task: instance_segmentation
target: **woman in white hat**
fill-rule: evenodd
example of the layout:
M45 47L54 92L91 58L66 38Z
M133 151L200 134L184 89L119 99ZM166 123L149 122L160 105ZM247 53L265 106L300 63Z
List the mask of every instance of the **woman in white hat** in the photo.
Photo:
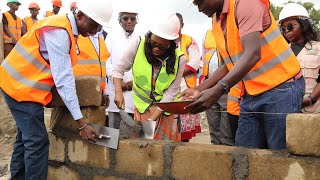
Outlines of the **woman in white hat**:
M178 17L174 13L157 18L153 19L157 24L152 25L149 29L150 31L144 36L133 40L113 71L113 79L115 86L115 103L120 109L125 107L125 102L122 90L122 79L124 73L132 68L133 74L134 110L134 119L142 123L144 133L144 137L148 139L170 140L181 141L180 128L180 122L175 116L164 112L153 104L153 102L172 102L180 91L180 84L182 79L184 67L186 59L182 52L176 48L176 44L174 40L179 37L180 24Z
M320 78L319 74L320 66L320 43L318 39L318 35L312 26L312 22L306 9L302 6L298 4L294 3L288 3L282 10L279 15L279 22L281 31L284 37L291 43L291 47L294 53L297 57L300 63L301 67L306 83L306 90L303 102L302 103L302 112L307 113L320 113L320 101L318 100L320 97Z

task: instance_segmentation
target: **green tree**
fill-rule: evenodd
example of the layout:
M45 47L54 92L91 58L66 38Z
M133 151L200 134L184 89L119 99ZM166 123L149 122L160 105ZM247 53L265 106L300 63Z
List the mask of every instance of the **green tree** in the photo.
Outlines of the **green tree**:
M309 2L293 1L291 0L287 2L290 3L296 3L300 4L305 7L308 12L311 19L312 19L313 25L313 26L317 32L320 37L320 11L319 9L315 9L315 6L313 2ZM271 3L270 8L271 11L275 19L278 20L279 16L280 13L283 7L281 6L277 6ZM287 4L286 2L285 4Z
M275 19L278 20L279 16L280 13L283 7L277 6L272 3L270 5L270 9Z

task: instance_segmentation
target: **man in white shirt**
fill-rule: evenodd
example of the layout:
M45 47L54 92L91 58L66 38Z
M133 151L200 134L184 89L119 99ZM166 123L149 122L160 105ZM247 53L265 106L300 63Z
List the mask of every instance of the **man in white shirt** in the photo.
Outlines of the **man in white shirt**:
M133 4L129 2L125 2L119 11L119 16L118 20L122 30L117 29L113 29L113 31L109 33L106 39L106 43L109 51L111 55L110 56L106 64L108 82L106 86L105 94L109 95L110 102L109 107L105 110L108 112L109 120L109 127L119 129L121 120L120 114L119 113L120 109L114 104L115 88L112 79L112 72L115 66L120 59L123 53L126 49L135 35L134 29L137 23L138 14L137 9L135 9ZM131 70L124 74L123 82L124 82L122 87L124 93L124 97L126 101L125 107L124 111L128 113L133 117L134 109L132 89L132 80L133 78Z

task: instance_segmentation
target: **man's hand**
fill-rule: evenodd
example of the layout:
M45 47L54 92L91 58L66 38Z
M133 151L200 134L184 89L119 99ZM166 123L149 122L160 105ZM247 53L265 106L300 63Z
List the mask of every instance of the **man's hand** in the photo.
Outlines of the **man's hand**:
M196 97L200 94L200 91L198 89L194 88L190 88L185 90L179 95L179 98L182 97L182 99L186 100L195 98Z
M103 97L102 105L108 107L110 103L110 100L108 95L103 95L102 99Z
M193 99L195 100L197 100L186 107L187 108L192 108L191 113L194 114L201 112L212 107L213 104L217 102L219 98L223 95L223 89L221 85L219 84L217 84L217 85L209 89L202 91L198 96Z
M86 140L90 140L96 142L97 140L98 137L99 139L100 134L96 132L96 130L91 126L87 124L84 120L81 119L77 121L79 125L79 128L84 127L84 128L80 130L79 134L82 138Z

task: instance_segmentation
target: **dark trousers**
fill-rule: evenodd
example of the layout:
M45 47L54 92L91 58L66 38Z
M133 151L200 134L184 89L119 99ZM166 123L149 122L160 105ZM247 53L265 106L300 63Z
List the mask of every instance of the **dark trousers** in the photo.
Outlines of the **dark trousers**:
M14 149L11 160L10 169L11 175L11 179L16 180L25 179L29 179L46 180L47 177L48 165L49 143L48 136L44 122L44 109L42 105L38 103L30 102L18 102L14 99L9 96L5 93L3 93L6 102L15 120L18 131L14 145Z

